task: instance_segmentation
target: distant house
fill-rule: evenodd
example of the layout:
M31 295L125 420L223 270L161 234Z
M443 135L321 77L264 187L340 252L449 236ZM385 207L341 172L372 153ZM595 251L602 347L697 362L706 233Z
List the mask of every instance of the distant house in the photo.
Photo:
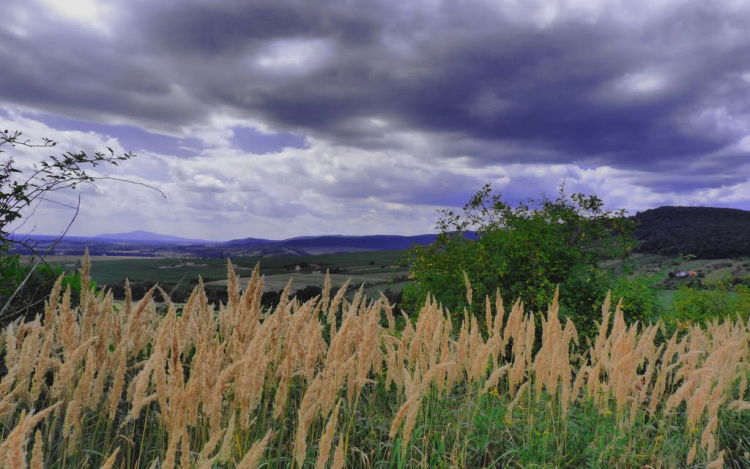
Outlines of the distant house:
M689 274L691 276L696 276L697 274L697 272L695 271L690 271Z
M687 272L683 271L682 271L677 274L678 277L685 277L689 274Z
M300 272L302 269L303 268L299 265L298 264L295 268L296 273L297 272Z

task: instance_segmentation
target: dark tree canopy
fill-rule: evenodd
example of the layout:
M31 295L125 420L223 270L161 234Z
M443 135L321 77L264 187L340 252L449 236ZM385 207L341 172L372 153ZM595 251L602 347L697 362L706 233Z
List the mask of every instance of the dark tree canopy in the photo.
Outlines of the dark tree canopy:
M750 255L750 211L726 208L696 207L660 207L639 213L633 219L636 224L636 236L640 243L638 248L639 252L672 256L683 254L705 259L732 258Z

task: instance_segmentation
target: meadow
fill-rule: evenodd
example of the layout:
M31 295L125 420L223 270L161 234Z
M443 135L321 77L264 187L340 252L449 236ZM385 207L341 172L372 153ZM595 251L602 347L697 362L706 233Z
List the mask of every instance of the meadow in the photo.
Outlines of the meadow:
M90 262L85 258L80 304L57 283L42 318L9 325L1 335L5 369L0 380L0 462L6 467L200 468L311 467L748 467L750 463L749 328L747 316L687 325L668 335L662 324L626 324L619 304L607 298L601 309L598 331L591 343L580 342L574 323L560 319L558 296L541 315L499 297L474 299L471 284L465 284L468 305L484 305L487 315L445 311L430 298L411 318L394 317L392 307L383 297L370 299L361 291L349 300L325 280L322 296L304 303L286 297L271 311L259 305L265 281L256 267L242 289L232 264L227 267L228 304L210 305L199 285L184 306L156 307L163 293L155 287L139 303L128 299L121 307L114 306L111 294L90 292Z
M398 289L401 282L393 282L394 278L409 276L408 267L401 264L405 251L370 251L366 252L276 257L245 257L231 260L239 276L248 277L257 264L261 262L261 273L266 276L264 291L281 291L291 279L295 288L302 288L309 285L323 287L326 271L331 271L332 287L339 287L351 278L351 285L368 284L368 294L377 295L379 289ZM123 284L127 278L131 282L155 282L167 290L177 285L188 294L201 278L206 285L213 287L226 287L226 259L209 258L189 259L162 258L114 257L96 256L91 258L94 280L100 285ZM72 273L82 260L82 256L49 256L48 263L61 266ZM294 267L301 264L317 266L296 272Z

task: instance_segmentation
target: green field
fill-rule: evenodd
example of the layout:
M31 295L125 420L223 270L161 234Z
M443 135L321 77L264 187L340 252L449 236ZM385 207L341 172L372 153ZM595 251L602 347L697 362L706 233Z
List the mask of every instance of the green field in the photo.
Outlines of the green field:
M310 285L323 286L326 270L331 271L331 280L334 287L341 286L347 279L351 279L351 285L359 286L365 282L369 294L389 287L389 283L398 277L409 276L408 268L398 266L404 255L404 251L375 251L365 252L284 257L244 258L231 259L235 272L242 279L248 280L258 261L261 266L261 273L265 276L264 291L281 291L292 278L292 291ZM219 258L199 259L91 257L92 276L99 285L111 285L121 283L128 279L132 282L153 282L169 286L178 284L186 287L197 284L200 276L208 286L226 286L227 260ZM70 271L74 270L81 258L73 256L54 256L49 258L49 263L60 265ZM303 268L299 273L293 268L303 263L316 267ZM402 281L390 288L395 291L404 286Z
M407 283L408 268L400 266L405 253L401 251L375 251L368 252L282 257L257 257L232 259L232 264L244 288L256 264L260 261L261 273L265 276L264 291L279 291L285 288L288 282L292 281L292 292L307 286L324 286L326 270L330 271L332 287L337 288L350 279L350 285L357 288L364 284L366 294L371 297L378 297L380 291L400 292ZM132 282L155 282L169 290L177 286L178 292L189 293L201 277L209 289L223 289L227 283L227 260L221 258L195 259L144 258L130 257L92 257L92 276L99 285L110 285L122 284L127 278ZM653 278L659 290L659 300L667 310L671 305L677 289L697 279L707 286L718 281L750 275L750 258L708 260L704 259L678 260L663 256L648 254L637 254L628 259L630 276L644 275ZM72 272L82 258L74 256L57 256L49 258L50 263L62 266ZM626 272L621 262L613 261L602 265L616 275L622 275ZM697 272L695 276L680 277L669 275L682 272ZM312 266L296 271L295 267L300 264Z

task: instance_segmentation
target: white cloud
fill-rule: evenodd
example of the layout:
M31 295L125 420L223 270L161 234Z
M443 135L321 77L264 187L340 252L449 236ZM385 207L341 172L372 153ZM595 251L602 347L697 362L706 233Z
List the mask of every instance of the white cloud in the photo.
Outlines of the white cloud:
M253 62L260 70L272 73L295 74L306 74L323 67L333 54L334 48L332 41L324 39L309 39L295 38L293 39L282 39L273 41L263 46L258 54L254 57Z
M35 0L45 7L51 10L60 17L65 19L74 21L80 25L85 26L93 27L104 33L109 33L108 24L108 20L112 12L113 2L105 0Z

